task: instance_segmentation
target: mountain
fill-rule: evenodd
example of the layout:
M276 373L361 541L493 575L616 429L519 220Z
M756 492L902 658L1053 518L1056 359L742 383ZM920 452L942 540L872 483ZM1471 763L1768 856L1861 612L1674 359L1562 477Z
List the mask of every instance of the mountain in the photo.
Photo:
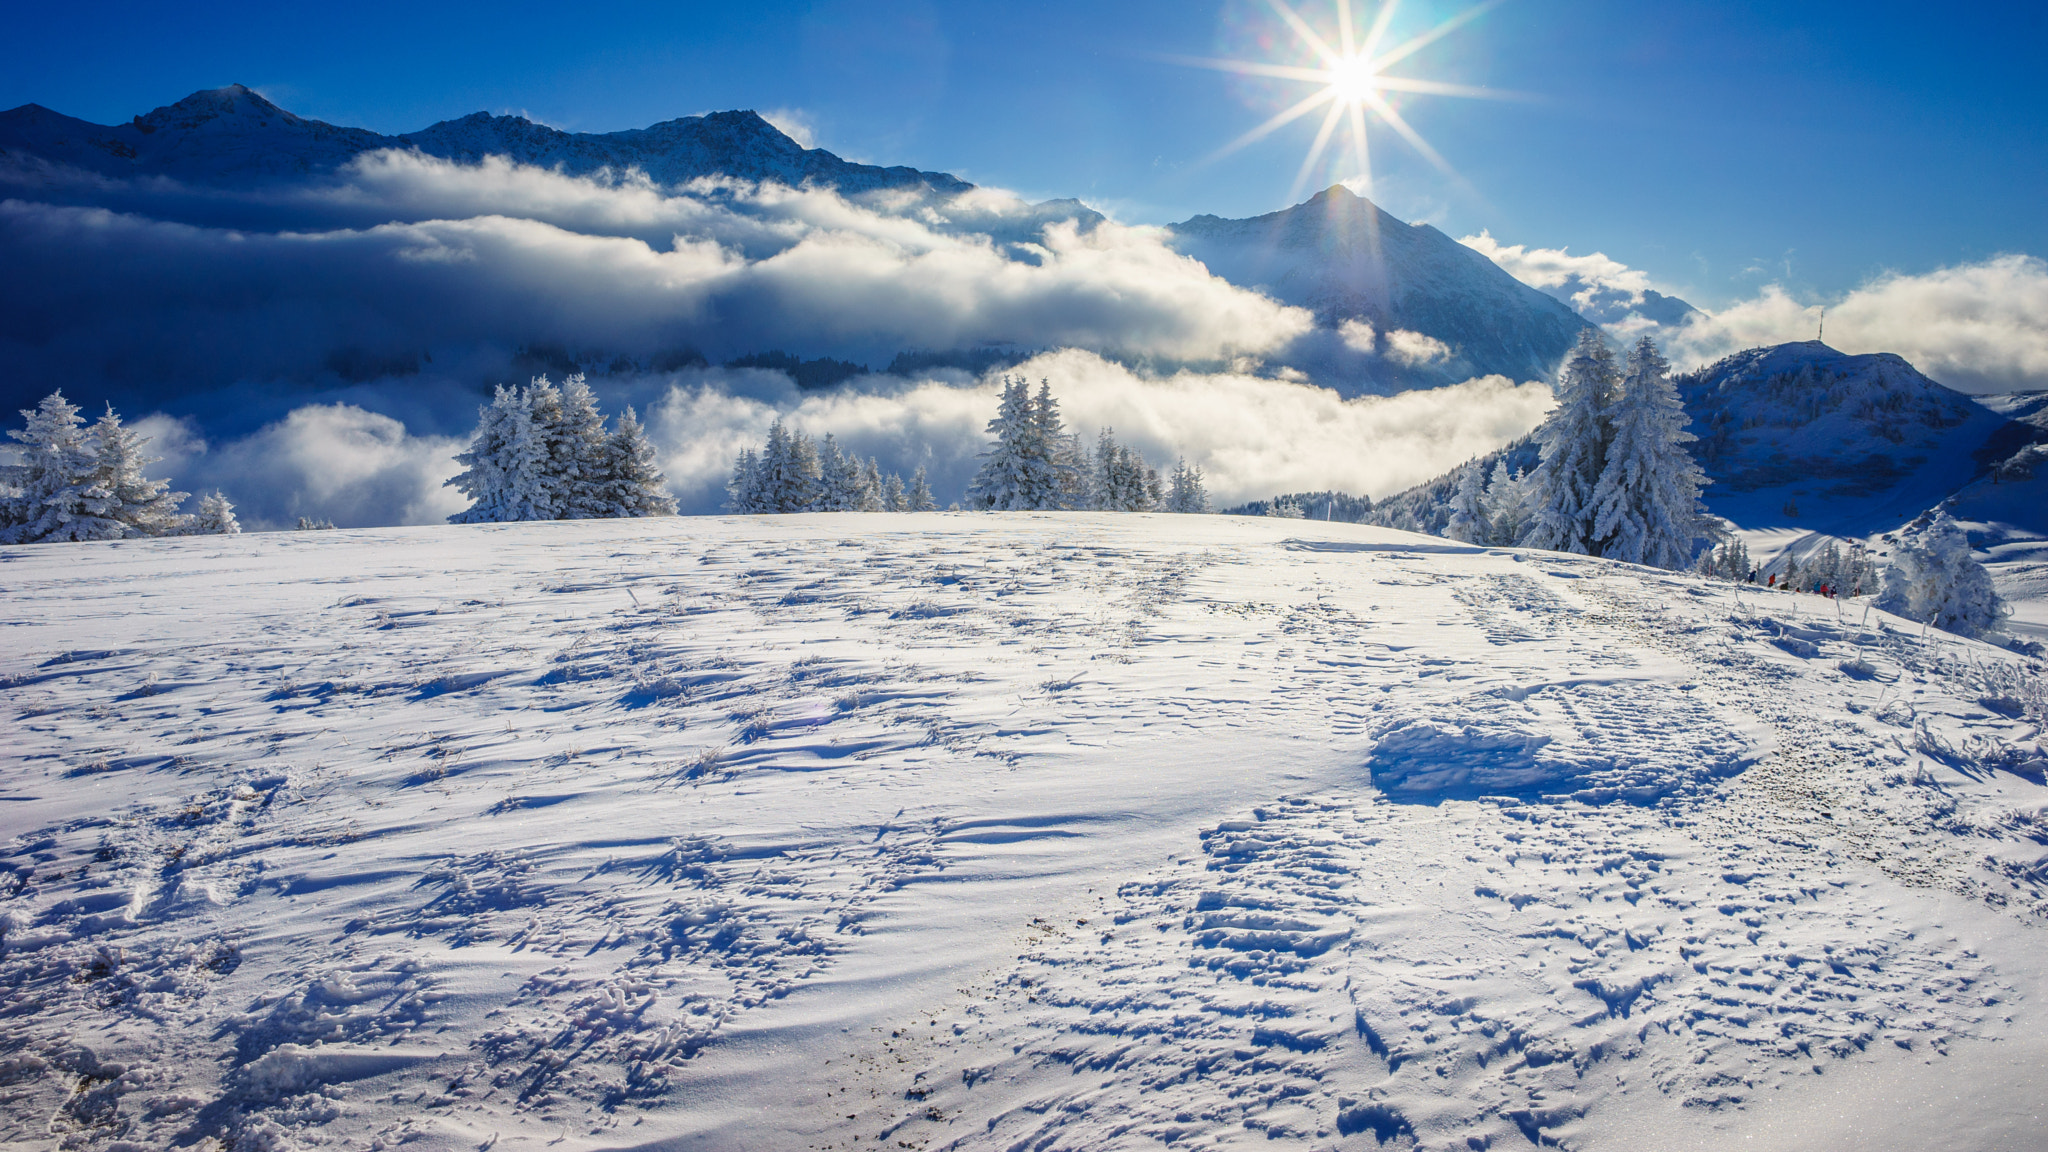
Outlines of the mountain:
M805 149L752 111L717 112L665 121L649 127L602 134L566 132L519 117L480 112L396 137L298 117L240 84L198 92L118 126L96 125L31 104L0 113L0 153L18 181L54 164L114 179L154 177L207 186L277 183L327 174L366 151L395 148L468 163L495 154L576 175L637 167L662 184L718 174L799 185L808 180L853 192L903 188L953 196L974 186L948 174L852 163L822 149Z
M1546 378L1589 322L1566 304L1514 278L1488 258L1429 225L1405 223L1339 184L1294 207L1256 217L1232 220L1204 214L1171 226L1177 247L1232 283L1262 289L1280 300L1312 309L1321 325L1335 329L1349 319L1370 323L1385 344L1388 332L1415 332L1444 344L1447 353L1433 362L1407 364L1393 373L1405 383L1448 382L1494 372L1519 380Z
M1945 388L1893 353L1849 355L1814 340L1746 350L1674 379L1698 440L1692 451L1713 481L1702 493L1710 511L1748 529L1772 532L1791 542L1816 534L1860 538L1884 532L1987 477L1994 467L2048 434L2026 420L2040 405L1995 404ZM1433 531L1442 528L1456 472L1379 502L1375 520ZM2015 510L2000 504L2006 534L2048 535L2048 505ZM1536 445L1525 439L1481 459L1487 469L1499 458L1524 471L1536 460Z

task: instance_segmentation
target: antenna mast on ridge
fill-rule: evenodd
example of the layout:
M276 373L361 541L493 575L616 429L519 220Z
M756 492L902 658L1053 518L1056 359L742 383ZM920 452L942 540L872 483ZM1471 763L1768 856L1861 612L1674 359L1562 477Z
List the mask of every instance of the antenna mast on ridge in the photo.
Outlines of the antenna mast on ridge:
M1825 308L1823 305L1820 310L1819 327L1817 337L1817 342L1824 342Z

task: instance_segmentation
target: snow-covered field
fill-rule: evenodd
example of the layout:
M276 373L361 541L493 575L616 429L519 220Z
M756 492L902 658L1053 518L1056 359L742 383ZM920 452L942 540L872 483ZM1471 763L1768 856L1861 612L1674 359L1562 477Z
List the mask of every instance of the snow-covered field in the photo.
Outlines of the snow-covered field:
M7 1147L850 1148L1427 1148L2040 1148L2048 835L2040 681L2008 654L1843 604L1542 553L1479 549L1381 529L1267 519L1085 513L651 520L291 533L0 550L0 717L0 1143Z

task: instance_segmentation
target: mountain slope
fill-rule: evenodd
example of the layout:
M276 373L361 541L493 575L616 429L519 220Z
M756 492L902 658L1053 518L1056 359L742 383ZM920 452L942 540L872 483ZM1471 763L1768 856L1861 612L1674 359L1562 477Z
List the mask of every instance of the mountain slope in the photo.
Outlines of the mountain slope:
M1515 279L1489 259L1427 224L1408 225L1338 184L1294 208L1237 221L1204 214L1171 226L1178 247L1232 283L1264 289L1279 300L1313 309L1322 325L1334 328L1347 320L1364 320L1382 333L1406 330L1447 344L1450 354L1439 364L1412 366L1410 376L1442 380L1496 372L1518 380L1545 378L1589 323L1567 305Z
M720 112L666 121L646 128L599 134L565 132L518 117L477 113L397 137L305 119L280 108L242 85L198 92L116 127L96 125L29 104L0 114L0 150L16 161L39 160L114 178L157 177L210 186L275 182L325 174L365 151L415 148L431 156L471 162L493 154L578 175L637 167L665 185L716 174L797 184L810 180L852 192L912 188L950 196L973 186L948 174L850 163L823 149L805 149L751 111Z
M108 1152L141 1147L1235 1149L2030 1148L2048 1003L2038 937L2048 905L2039 681L2012 655L1902 622L1579 557L1470 548L1375 528L1223 516L929 514L606 521L44 545L6 550L0 678L12 725L0 756L0 1040L6 1084L0 1146Z

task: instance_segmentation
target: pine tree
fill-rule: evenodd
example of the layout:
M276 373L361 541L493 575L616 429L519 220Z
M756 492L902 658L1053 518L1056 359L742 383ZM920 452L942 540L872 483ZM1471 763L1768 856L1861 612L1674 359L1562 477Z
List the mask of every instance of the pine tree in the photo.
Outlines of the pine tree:
M913 512L938 511L938 505L929 486L926 466L920 465L914 473L906 496L907 510Z
M1495 462L1487 484L1483 507L1490 529L1488 543L1500 546L1515 546L1525 533L1527 520L1526 495L1520 475L1509 468L1505 459Z
M1960 635L1983 638L1998 633L2011 610L1998 594L1987 570L1973 558L1966 534L1943 507L1921 515L1901 532L1883 576L1883 591L1876 606L1897 615Z
M492 404L479 410L479 422L468 450L454 457L466 470L444 483L471 497L471 507L448 518L454 523L514 522L555 518L552 487L547 478L548 455L542 434L533 425L533 402L538 389L497 386ZM551 407L558 410L560 399L556 396Z
M882 498L883 510L890 512L906 512L911 510L908 500L904 483L900 475L892 472L884 480L882 486Z
M1035 509L1047 506L1041 502L1048 487L1041 469L1048 455L1037 443L1039 422L1026 380L1005 376L998 411L985 430L996 439L994 444L981 454L982 464L968 487L968 507L987 510Z
M1047 380L1042 378L1032 408L1033 434L1030 442L1032 469L1031 507L1043 509L1067 508L1078 475L1070 471L1074 466L1064 450L1070 439Z
M1447 538L1472 543L1486 543L1490 538L1491 528L1484 505L1485 488L1480 465L1476 461L1463 466L1453 498L1450 518L1442 534Z
M830 512L856 512L865 510L865 488L861 462L855 457L843 451L838 445L835 434L827 433L818 447L820 486L814 510Z
M4 480L14 491L5 498L4 527L0 527L0 543L22 543L103 538L99 512L103 495L92 492L97 453L83 428L79 409L65 400L59 390L44 398L35 410L22 410L26 428L9 432L9 436L24 445L22 463L6 466Z
M1609 435L1607 411L1612 401L1617 375L1611 354L1598 331L1586 328L1561 372L1557 392L1558 405L1534 434L1541 447L1540 461L1525 480L1531 517L1521 545L1596 556L1600 540L1593 497L1605 467L1605 450Z
M728 495L726 510L741 514L752 514L764 511L760 489L760 467L759 456L753 448L747 448L742 450L736 459L733 471L726 488Z
M816 445L802 433L788 431L778 419L771 427L767 443L760 457L758 475L759 511L770 513L791 513L811 510L819 499L820 481L820 464Z
M189 520L176 510L188 494L170 491L169 481L150 480L143 470L158 459L141 453L150 440L126 428L110 405L89 432L95 452L92 489L105 494L96 514L111 525L100 538L172 535L183 531Z
M536 426L541 430L548 463L545 470L557 518L571 519L597 518L621 514L609 510L606 472L609 462L608 440L602 414L582 372L570 376L556 393L553 419L544 417L545 396L536 399ZM536 383L536 388L552 389L543 375Z
M1172 513L1195 514L1206 513L1210 510L1209 499L1203 481L1203 474L1199 466L1188 466L1183 457L1176 461L1171 477L1169 490L1165 503L1165 510Z
M1593 498L1595 555L1672 570L1690 564L1702 510L1698 494L1705 477L1684 446L1697 438L1685 430L1688 418L1668 374L1668 365L1649 336L1642 337L1629 356L1625 381L1608 414L1611 436Z
M864 512L878 512L888 510L885 491L885 483L879 468L878 462L872 455L867 461L862 475L861 506L860 510Z
M195 514L191 516L186 531L192 535L240 534L242 530L231 503L221 492L215 491L202 498Z
M665 478L658 467L656 453L632 407L628 406L617 419L613 431L605 438L598 468L596 515L608 517L674 516L677 504L664 488Z

